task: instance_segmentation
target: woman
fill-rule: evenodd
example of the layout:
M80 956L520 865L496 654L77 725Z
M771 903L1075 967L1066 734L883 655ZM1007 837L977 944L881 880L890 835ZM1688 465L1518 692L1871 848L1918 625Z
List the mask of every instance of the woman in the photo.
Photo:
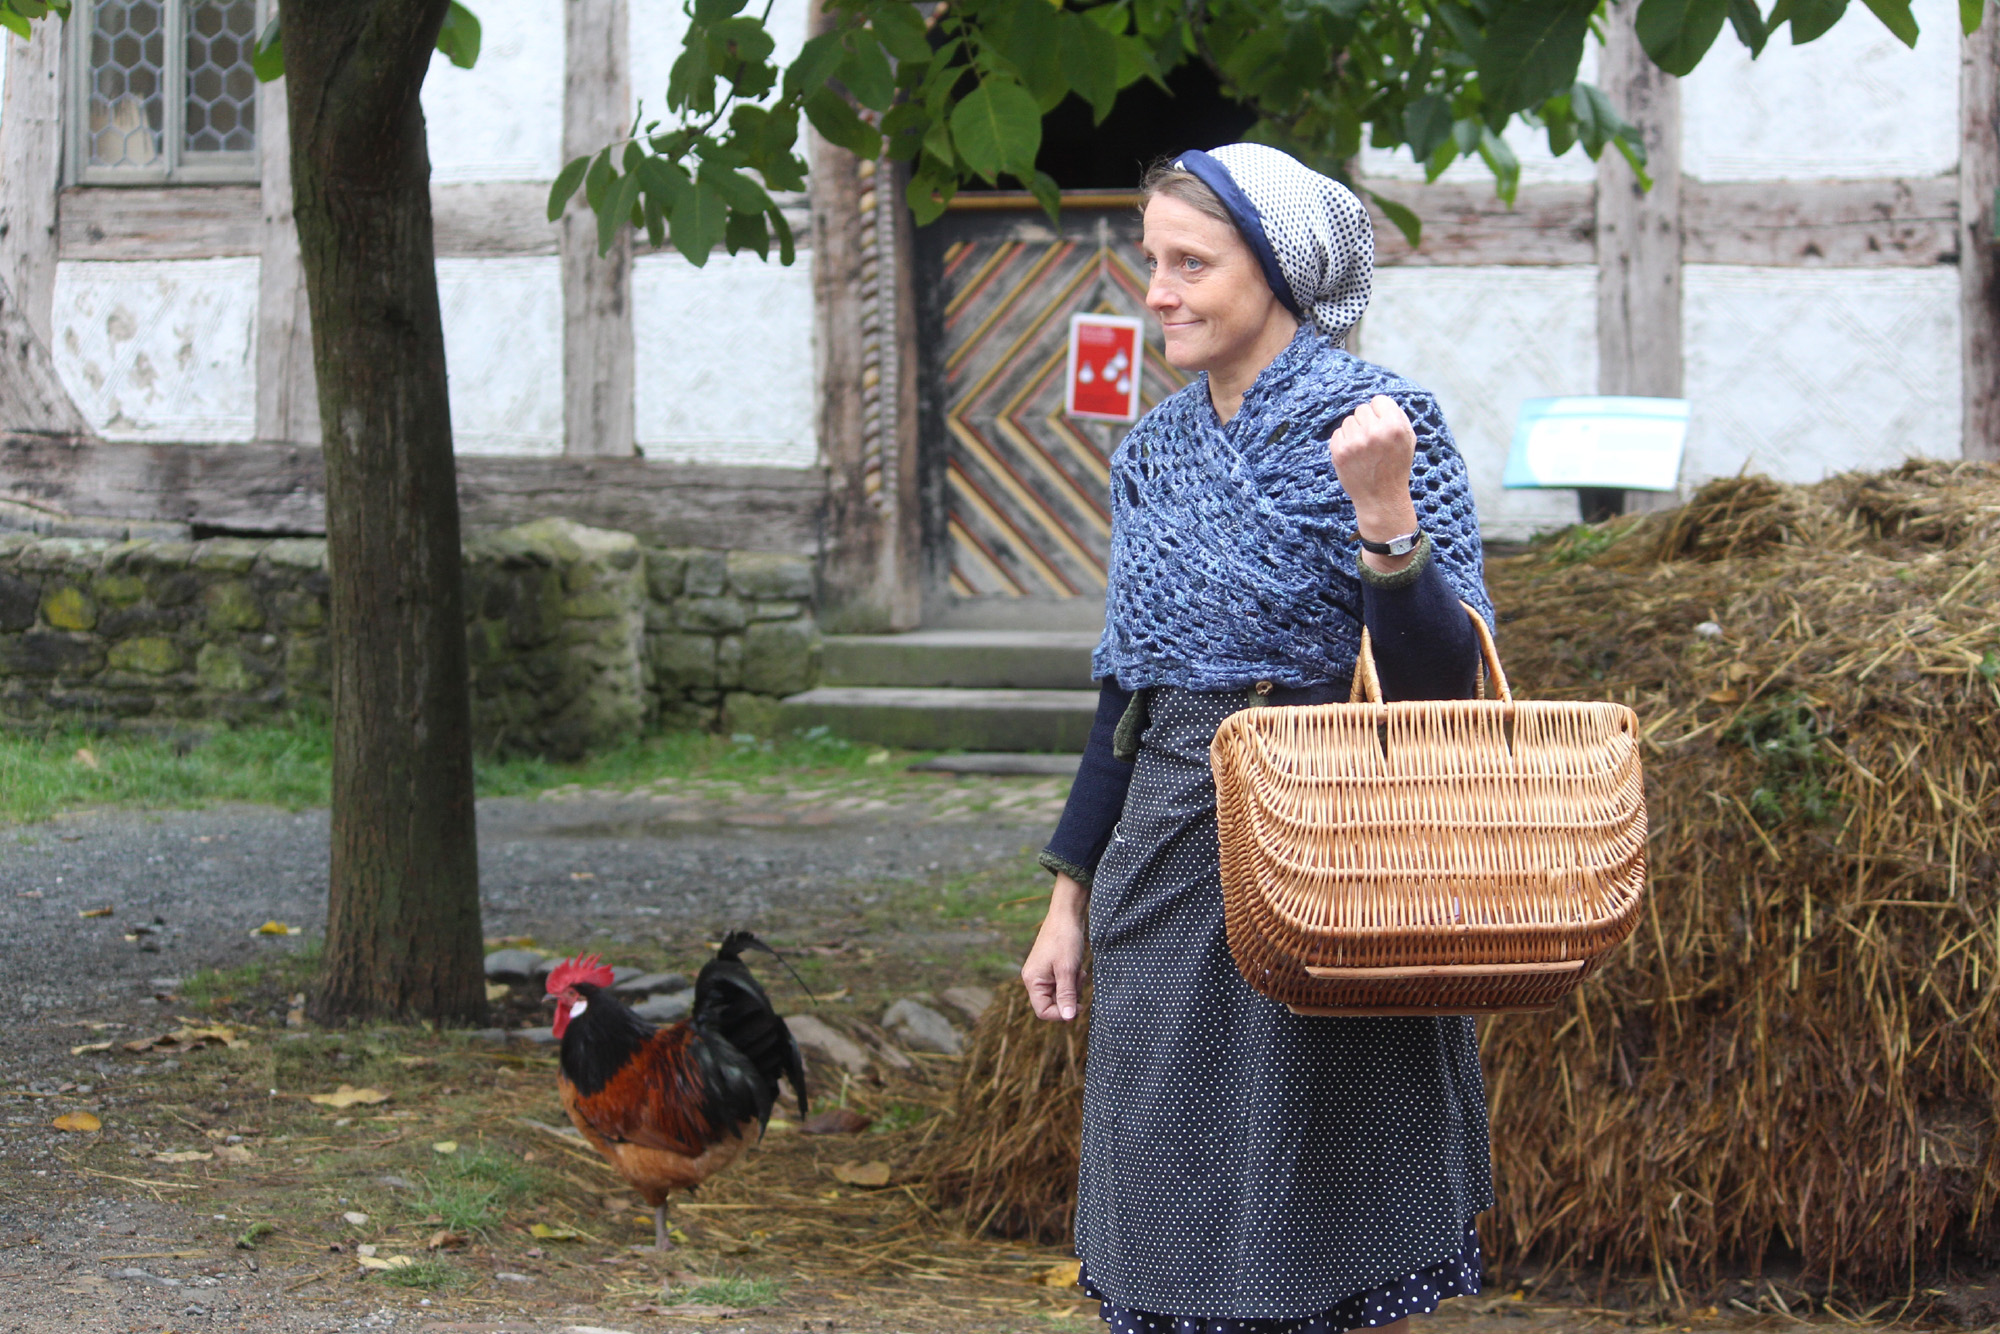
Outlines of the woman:
M1199 376L1136 425L1112 458L1113 537L1105 633L1093 659L1102 697L1086 757L1043 864L1057 873L1050 908L1022 973L1038 1017L1073 1020L1086 934L1093 953L1093 995L1077 1223L1083 1282L1116 1334L1326 1334L1363 1327L1398 1328L1445 1297L1478 1291L1480 1256L1472 1219L1492 1204L1485 1100L1471 1018L1305 1018L1249 990L1225 945L1209 746L1219 721L1242 706L1345 700L1365 623L1388 699L1470 697L1477 668L1477 643L1461 600L1491 618L1466 472L1434 400L1417 386L1339 350L1370 294L1374 248L1366 211L1347 189L1268 146L1237 144L1185 156L1146 177L1143 244L1168 361Z

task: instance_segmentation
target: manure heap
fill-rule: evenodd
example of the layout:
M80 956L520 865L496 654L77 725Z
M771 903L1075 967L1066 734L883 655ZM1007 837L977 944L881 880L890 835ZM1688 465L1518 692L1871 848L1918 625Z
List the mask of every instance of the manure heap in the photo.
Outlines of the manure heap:
M1499 1206L1481 1225L1490 1256L1509 1267L1528 1260L1652 1278L1663 1296L1789 1251L1819 1290L1866 1294L1904 1290L1951 1255L1992 1257L2000 1247L2000 1163L1993 1123L2000 1108L2000 876L2000 468L1927 461L1795 488L1748 476L1712 482L1680 509L1572 529L1488 568L1508 675L1523 698L1621 700L1639 713L1649 782L1650 902L1636 933L1561 1010L1482 1022ZM966 1064L956 1114L930 1149L933 1194L973 1223L1054 1241L1065 1233L1074 1196L1083 1033L1033 1021L1017 994L983 1020Z

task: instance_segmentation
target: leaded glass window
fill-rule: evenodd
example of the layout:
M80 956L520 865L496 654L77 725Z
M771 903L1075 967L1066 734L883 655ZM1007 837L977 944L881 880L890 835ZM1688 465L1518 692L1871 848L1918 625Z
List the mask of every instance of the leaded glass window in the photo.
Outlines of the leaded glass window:
M246 180L256 179L256 81L251 63L259 25L259 0L90 0L80 25L77 130L73 138L73 178L89 183Z

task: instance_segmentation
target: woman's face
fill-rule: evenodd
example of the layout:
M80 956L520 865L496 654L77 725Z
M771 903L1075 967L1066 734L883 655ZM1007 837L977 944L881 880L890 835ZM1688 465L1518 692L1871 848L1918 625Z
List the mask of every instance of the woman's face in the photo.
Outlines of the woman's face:
M1232 224L1209 216L1173 196L1158 195L1145 204L1142 249L1151 272L1146 304L1162 324L1167 362L1184 371L1219 371L1258 353L1270 336L1275 319L1289 316L1270 288L1254 255Z

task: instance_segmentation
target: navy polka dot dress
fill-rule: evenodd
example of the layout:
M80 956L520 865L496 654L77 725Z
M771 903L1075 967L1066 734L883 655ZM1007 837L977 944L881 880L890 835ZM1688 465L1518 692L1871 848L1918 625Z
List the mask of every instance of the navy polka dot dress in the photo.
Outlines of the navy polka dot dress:
M1252 991L1238 973L1225 942L1209 746L1220 720L1247 704L1244 694L1155 689L1123 814L1094 876L1090 897L1093 985L1076 1232L1083 1284L1118 1334L1324 1334L1385 1324L1479 1289L1480 1256L1472 1218L1493 1205L1485 1100L1473 1020L1468 1017L1304 1017Z

